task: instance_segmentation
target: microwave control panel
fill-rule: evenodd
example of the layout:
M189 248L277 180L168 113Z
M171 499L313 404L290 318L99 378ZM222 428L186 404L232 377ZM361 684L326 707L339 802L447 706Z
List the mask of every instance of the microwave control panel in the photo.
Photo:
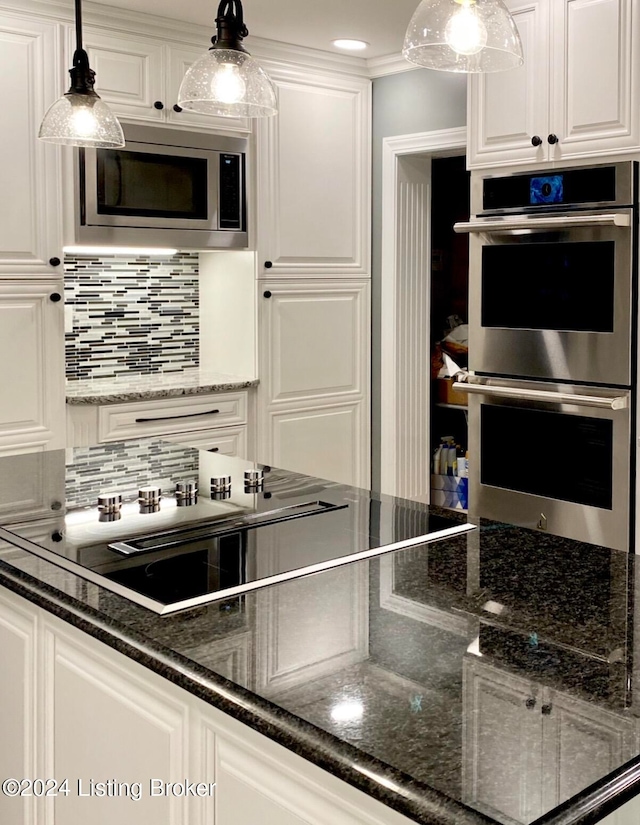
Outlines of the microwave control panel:
M219 202L219 229L242 230L244 222L242 190L243 192L243 170L242 166L243 156L239 154L220 153L219 180L220 195Z

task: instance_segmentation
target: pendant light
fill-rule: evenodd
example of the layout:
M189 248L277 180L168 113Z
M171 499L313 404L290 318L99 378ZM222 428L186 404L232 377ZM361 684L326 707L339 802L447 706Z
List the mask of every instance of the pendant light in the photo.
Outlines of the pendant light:
M275 89L267 74L243 47L242 40L249 34L243 19L243 9L241 0L221 0L216 17L217 33L213 38L211 48L187 70L178 94L178 104L181 108L218 116L255 118L276 115L277 109Z
M41 124L38 137L46 142L73 146L103 148L117 148L125 145L124 135L119 122L110 109L100 98L94 90L95 72L90 68L88 56L82 45L82 33L81 0L75 0L76 49L73 58L73 68L69 70L71 81L71 88L48 109Z
M502 0L422 0L411 20L406 33L402 54L408 61L427 68L456 72L474 73L502 71L518 67L524 62L520 37L514 21Z

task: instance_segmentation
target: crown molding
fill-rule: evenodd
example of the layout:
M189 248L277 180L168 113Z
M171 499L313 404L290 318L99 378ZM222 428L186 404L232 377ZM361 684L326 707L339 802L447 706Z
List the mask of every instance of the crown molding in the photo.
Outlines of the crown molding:
M421 67L411 63L404 58L401 53L384 56L375 58L371 58L366 61L368 71L368 75L371 79L404 72L417 70Z
M215 30L213 20L210 28L126 9L111 7L93 2L83 2L83 21L85 25L96 26L115 33L124 31L164 41L199 46L205 49L210 45L210 39ZM255 56L281 65L304 66L313 69L335 72L363 78L369 78L368 61L364 58L345 55L274 41L256 36L251 36L247 43L250 53ZM64 24L72 24L74 19L74 8L72 3L59 0L0 0L0 8L24 15L36 15Z

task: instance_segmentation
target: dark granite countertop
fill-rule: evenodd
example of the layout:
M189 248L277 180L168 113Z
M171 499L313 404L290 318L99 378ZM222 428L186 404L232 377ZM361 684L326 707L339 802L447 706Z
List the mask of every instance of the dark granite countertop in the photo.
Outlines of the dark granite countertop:
M257 386L259 380L246 377L212 372L196 368L177 372L157 373L145 375L123 373L117 376L67 381L66 388L66 403L70 405L97 405L177 397L240 390Z
M482 522L479 530L258 589L226 603L215 603L167 616L158 615L16 547L0 544L0 583L416 821L430 825L531 822L559 825L594 822L640 791L640 757L636 748L638 700L634 698L633 595L640 580L633 556L501 524ZM529 768L526 800L518 782L532 737L557 760ZM402 539L408 527L397 521L376 527L389 538ZM289 659L276 665L271 645L285 641ZM77 503L78 483L67 481L67 503ZM238 650L232 670L219 651ZM408 505L408 512L426 512L421 505Z

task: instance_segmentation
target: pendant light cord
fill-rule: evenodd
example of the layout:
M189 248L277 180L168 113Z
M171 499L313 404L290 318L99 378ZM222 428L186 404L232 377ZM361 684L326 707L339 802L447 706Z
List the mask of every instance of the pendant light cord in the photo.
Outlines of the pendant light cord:
M75 18L76 40L76 50L79 51L83 49L82 34L82 19L81 0L75 0Z

